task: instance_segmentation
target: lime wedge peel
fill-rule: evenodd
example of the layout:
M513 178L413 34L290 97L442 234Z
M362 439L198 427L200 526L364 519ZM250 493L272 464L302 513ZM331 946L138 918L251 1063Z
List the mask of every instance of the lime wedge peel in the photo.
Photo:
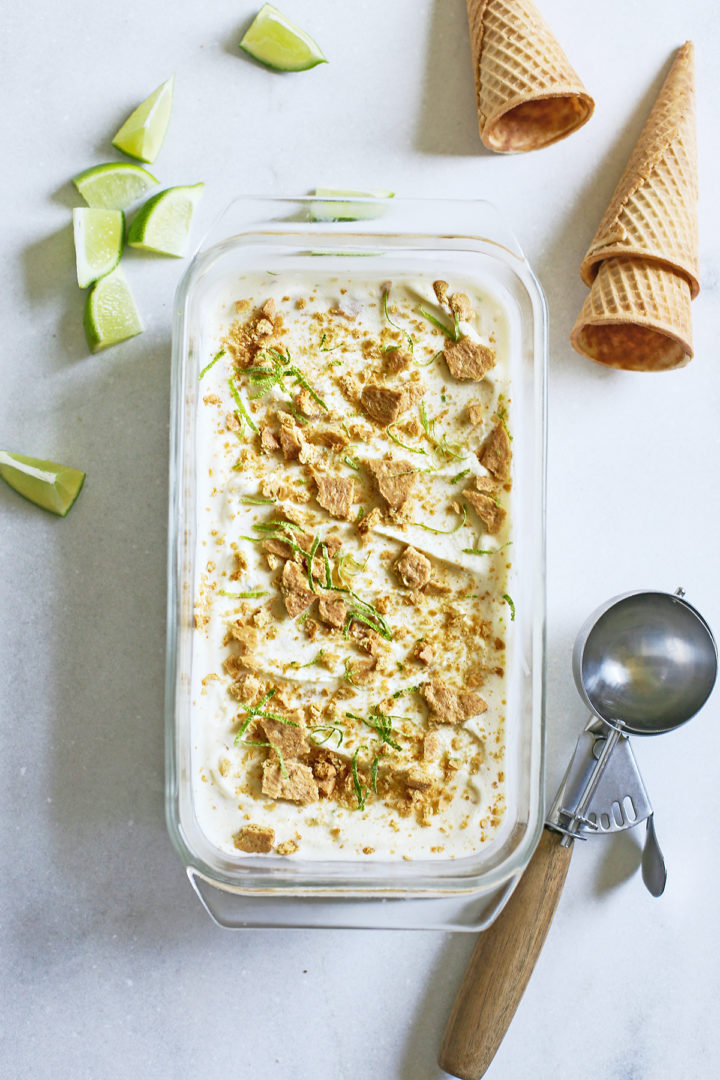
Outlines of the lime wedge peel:
M124 213L119 210L110 210L95 208L74 208L73 213L73 227L78 285L83 288L109 273L118 265L124 245L125 221Z
M140 210L132 222L128 234L128 245L139 249L178 257L182 257L186 252L194 210L203 192L204 184L199 183L191 186L178 186L167 189L151 197Z
M259 62L277 71L292 72L307 70L327 61L315 40L293 23L271 4L265 4L261 9L240 42L239 47Z
M311 209L312 219L318 221L344 221L371 220L382 216L385 208L378 202L363 202L363 200L387 200L393 198L395 193L389 190L379 189L366 191L346 190L317 187L314 192L315 198L321 200L327 199L332 201L318 201L313 203Z
M0 451L0 477L12 488L29 501L61 517L66 516L76 500L83 486L86 474L76 469L50 461L4 451Z
M154 162L165 138L169 123L172 107L174 80L174 75L160 86L134 110L113 138L112 142L115 147L130 156L147 163Z
M132 163L117 162L93 166L72 179L72 182L89 207L107 209L124 210L159 186L158 180L142 167Z
M142 332L143 327L131 292L121 268L118 267L109 274L99 279L90 290L87 296L84 317L84 327L90 349L94 353L132 337Z
M314 190L315 197L326 198L366 198L387 199L395 197L395 192L385 189L378 189L361 191L357 190L328 188L324 187L316 187Z

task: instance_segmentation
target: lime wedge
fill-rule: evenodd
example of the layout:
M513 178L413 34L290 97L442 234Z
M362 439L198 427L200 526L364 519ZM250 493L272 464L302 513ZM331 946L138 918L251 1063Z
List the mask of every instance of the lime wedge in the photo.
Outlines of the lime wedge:
M388 199L394 197L395 192L383 189L368 190L364 191L318 187L314 191L315 197L326 198L367 198Z
M190 186L178 186L167 189L151 197L140 210L131 225L128 234L128 244L139 249L180 257L185 254L194 210L202 194L205 184L200 183Z
M97 165L74 177L72 182L88 206L95 208L123 210L139 199L144 197L154 188L159 186L159 182L146 170L136 164L119 162Z
M142 161L153 163L162 145L167 131L172 107L174 76L172 76L139 105L126 120L112 140L113 146L130 156Z
M50 461L4 451L0 451L0 477L11 487L21 495L37 505L62 517L66 516L79 494L85 479L85 472Z
M87 295L84 317L84 325L88 343L93 353L139 334L143 328L130 290L122 270L118 267L106 276L98 280Z
M122 211L93 208L74 208L73 213L73 225L78 285L83 289L115 268L119 262L124 242L125 217Z
M272 4L265 4L260 11L240 42L238 46L255 59L273 69L286 72L295 72L309 69L327 60L315 41L307 34L283 15Z
M365 202L361 200L383 200L393 198L394 192L382 189L366 191L345 190L317 187L314 192L315 198L333 200L328 202L319 201L312 204L311 211L312 219L319 221L344 221L367 220L383 216L384 208L376 202Z

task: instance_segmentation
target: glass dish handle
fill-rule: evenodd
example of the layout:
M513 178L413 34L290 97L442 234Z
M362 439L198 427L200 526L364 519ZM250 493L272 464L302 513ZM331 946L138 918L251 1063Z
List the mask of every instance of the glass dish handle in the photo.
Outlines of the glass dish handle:
M383 236L416 235L427 230L433 237L456 238L469 236L503 248L514 257L525 263L525 257L517 239L498 206L481 199L466 200L448 199L345 197L335 198L308 196L282 197L248 195L232 200L210 225L198 248L201 254L217 245L244 234L281 232L286 235L311 230L319 238L339 231L348 235L371 233L381 240ZM335 219L331 216L334 203L343 216Z
M418 929L477 932L486 929L502 911L519 880L518 873L496 888L481 894L442 897L318 896L306 897L241 893L219 888L191 867L186 869L189 880L201 903L216 925L228 929L288 928L309 929Z

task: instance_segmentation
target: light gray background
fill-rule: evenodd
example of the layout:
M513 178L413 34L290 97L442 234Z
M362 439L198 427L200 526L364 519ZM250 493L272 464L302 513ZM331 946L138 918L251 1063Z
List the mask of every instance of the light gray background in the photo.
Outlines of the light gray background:
M166 834L163 817L163 679L170 327L174 289L185 263L128 255L125 268L148 328L140 338L91 358L81 327L83 296L74 283L69 177L92 164L116 158L108 141L131 108L174 71L178 80L170 132L154 169L164 184L207 182L195 239L235 194L301 192L317 185L392 188L400 194L490 198L508 215L547 292L551 319L549 470L549 788L555 787L585 716L571 685L569 658L575 630L597 603L627 588L683 586L719 630L717 473L720 403L718 372L718 13L712 1L543 0L542 8L598 104L586 128L551 149L512 159L487 154L477 138L464 0L285 0L281 7L315 34L332 63L296 77L273 74L245 59L234 46L257 7L248 1L129 0L117 5L30 0L5 12L2 48L2 193L0 446L77 465L88 472L86 488L68 519L58 520L0 489L0 707L3 729L0 842L3 852L0 1074L9 1078L237 1078L241 1080L437 1080L435 1056L448 1009L473 943L472 936L411 932L223 932L212 925L192 894ZM636 745L671 873L666 895L653 901L640 884L636 837L591 842L577 850L555 925L517 1017L488 1075L491 1080L705 1080L720 1074L717 809L718 695L692 725L664 739ZM693 307L697 358L683 371L653 377L609 372L573 354L567 336L586 292L576 269L666 73L672 51L688 37L698 46L702 294Z

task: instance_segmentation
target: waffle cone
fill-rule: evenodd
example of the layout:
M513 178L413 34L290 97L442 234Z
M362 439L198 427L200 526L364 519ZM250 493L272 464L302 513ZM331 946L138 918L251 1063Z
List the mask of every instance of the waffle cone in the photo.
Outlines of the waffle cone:
M594 103L532 0L466 0L473 57L480 136L485 147L498 152L524 152L543 147L564 138L586 122L593 113Z
M663 371L683 366L692 358L691 289L685 276L653 260L630 258L612 258L602 263L571 334L570 340L576 351L606 366L635 371Z
M685 275L690 284L693 298L699 293L697 217L697 157L695 111L694 55L692 42L687 42L679 50L628 164L581 266L581 275L586 284L591 284L602 261L612 256L628 255L657 260Z

